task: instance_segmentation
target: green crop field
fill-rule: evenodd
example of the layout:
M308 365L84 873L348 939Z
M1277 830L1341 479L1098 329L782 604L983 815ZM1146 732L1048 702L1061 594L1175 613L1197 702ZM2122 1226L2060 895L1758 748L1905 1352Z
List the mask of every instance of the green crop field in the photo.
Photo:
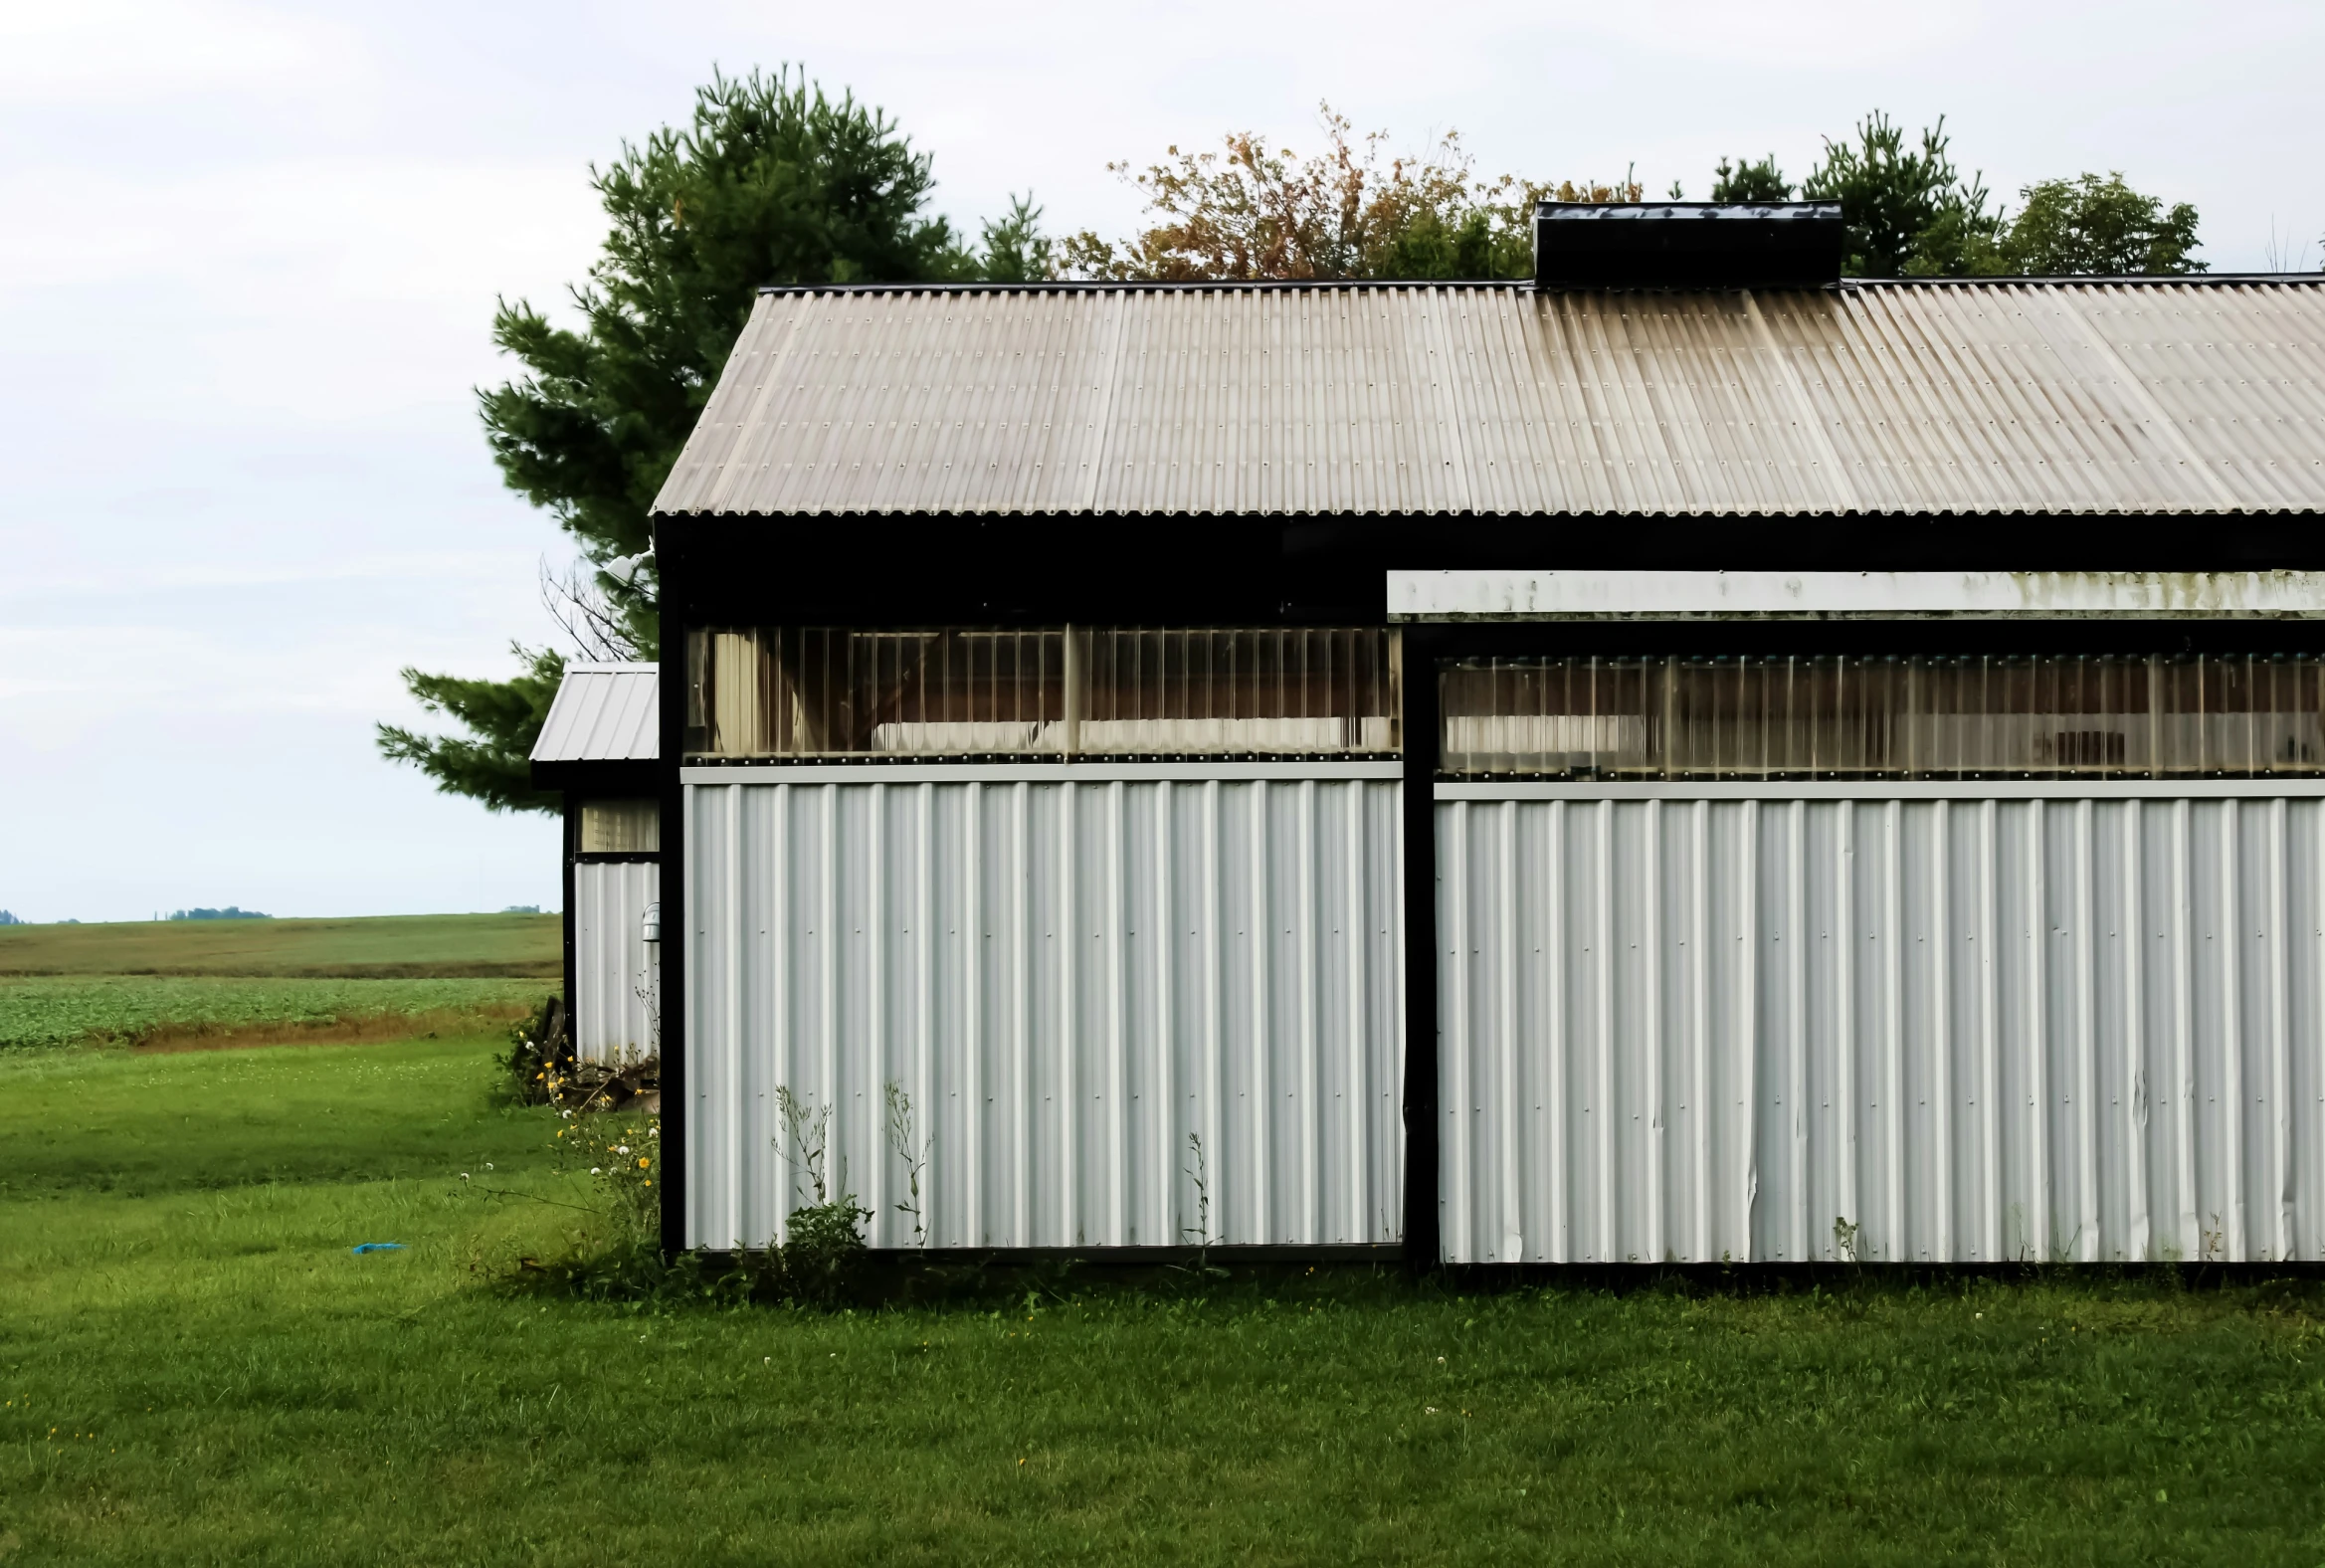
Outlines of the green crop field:
M478 1020L518 1018L556 987L529 980L422 979L288 980L191 977L114 976L88 978L0 978L0 1049L66 1045L81 1042L235 1044L247 1039L323 1038L352 1029L372 1034L416 1032L415 1019L474 1030Z
M561 922L557 915L470 914L347 918L124 922L97 924L0 926L0 978L17 975L160 975L302 978L558 978L561 974Z
M2020 1283L1830 1278L1814 1289L1663 1283L1621 1292L1575 1286L1465 1292L1361 1269L1111 1277L1091 1268L992 1282L940 1304L826 1311L687 1300L604 1301L517 1280L520 1257L555 1258L593 1227L587 1177L559 1174L546 1153L557 1119L492 1101L487 1038L346 1048L276 1048L165 1057L84 1049L0 1056L0 1564L1259 1563L2317 1563L2325 1543L2325 1292L2318 1285L2054 1274Z
M555 987L561 973L560 920L554 915L450 915L407 917L157 922L0 927L0 1050L98 1041L157 1045L373 1038L478 1027L479 1021L519 1017Z

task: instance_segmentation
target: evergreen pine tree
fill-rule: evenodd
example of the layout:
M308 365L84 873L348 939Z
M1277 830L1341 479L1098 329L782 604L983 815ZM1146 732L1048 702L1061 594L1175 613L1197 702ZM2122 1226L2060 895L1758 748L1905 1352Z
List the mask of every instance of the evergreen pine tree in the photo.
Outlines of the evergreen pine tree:
M565 326L526 300L502 303L493 320L493 341L525 367L521 376L478 394L485 434L507 485L553 516L589 564L617 653L652 659L659 649L649 511L763 286L939 280L980 275L988 262L927 208L934 184L929 155L915 151L887 115L785 70L716 78L698 91L689 123L661 129L591 175L612 226L587 283L572 291L579 323ZM530 790L527 759L562 667L556 655L516 649L521 673L505 683L404 671L405 683L426 708L461 721L472 738L431 736L381 724L378 739L384 755L422 767L444 791L475 797L494 809L554 809L556 799ZM1023 273L1048 263L1030 199L985 233L996 271Z

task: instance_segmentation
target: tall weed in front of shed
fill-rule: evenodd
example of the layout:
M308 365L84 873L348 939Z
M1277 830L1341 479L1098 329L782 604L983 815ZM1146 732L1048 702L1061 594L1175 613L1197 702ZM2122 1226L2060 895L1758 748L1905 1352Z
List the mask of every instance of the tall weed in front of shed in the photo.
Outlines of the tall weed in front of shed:
M661 1246L661 1117L595 1108L595 1100L560 1110L551 1142L559 1174L587 1176L595 1203L588 1206L492 1187L475 1189L484 1196L555 1204L582 1217L569 1231L567 1254L547 1263L532 1257L514 1259L513 1277L526 1288L545 1287L591 1299L665 1303L703 1297L733 1303L754 1299L833 1307L855 1299L866 1285L864 1223L873 1217L846 1184L844 1161L836 1167L830 1145L830 1106L811 1106L785 1086L776 1091L783 1129L776 1150L793 1171L795 1199L784 1243L718 1270L692 1253L667 1259ZM910 1108L898 1092L903 1127L910 1126ZM549 1091L554 1101L560 1084L551 1073Z
M793 1197L808 1198L789 1214L786 1243L771 1253L772 1282L781 1294L826 1305L841 1299L856 1283L865 1250L862 1227L872 1215L848 1187L844 1161L834 1177L830 1145L831 1105L811 1106L784 1084L775 1091L783 1127L776 1149L793 1171ZM909 1102L890 1084L890 1116L900 1102L906 1137L910 1126Z

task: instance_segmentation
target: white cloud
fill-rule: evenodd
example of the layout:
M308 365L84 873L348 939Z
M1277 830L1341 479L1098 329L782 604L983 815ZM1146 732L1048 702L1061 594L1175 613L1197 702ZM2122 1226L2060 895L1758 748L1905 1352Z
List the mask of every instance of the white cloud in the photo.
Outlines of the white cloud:
M71 0L70 4L21 0L0 8L0 96L16 103L188 97L306 79L320 87L325 77L348 68L354 40L328 17L191 0Z
M487 334L495 296L527 294L555 307L603 235L603 219L579 169L482 163L462 166L348 158L218 169L188 178L39 165L0 173L0 209L48 215L46 222L0 230L0 307L20 323L18 349L86 355L93 334L115 364L132 366L164 419L206 424L225 418L365 419L418 402L458 400L497 367Z

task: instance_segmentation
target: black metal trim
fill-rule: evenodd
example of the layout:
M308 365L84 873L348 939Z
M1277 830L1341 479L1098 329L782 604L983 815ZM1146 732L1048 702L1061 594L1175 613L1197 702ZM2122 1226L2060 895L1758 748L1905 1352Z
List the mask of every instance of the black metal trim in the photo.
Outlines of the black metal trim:
M647 798L657 795L661 779L658 764L655 759L552 761L537 761L530 763L530 781L536 789L562 790L570 796L585 795L595 798Z
M657 864L662 860L661 852L578 852L572 856L572 863L579 865L602 864L627 864L636 863Z
M1837 202L1690 202L1673 200L1612 203L1537 202L1533 220L1535 283L1538 292L1651 289L1666 292L1761 291L1780 294L1840 287L1845 252L1841 206Z
M1383 751L1315 752L1157 753L1080 752L1071 754L1016 752L901 754L834 753L731 756L692 753L682 760L686 768L793 768L954 766L1099 767L1154 764L1302 764L1383 763L1399 761L1404 753Z
M1620 512L1372 514L1347 512L1244 513L896 511L867 508L824 512L681 512L688 525L673 542L702 564L688 579L688 624L837 627L1120 625L1340 627L1384 624L1384 574L1393 570L1639 570L2205 572L2325 568L2325 511L2254 508L2233 513L2050 511L1858 511L1810 515ZM1168 539L1134 570L1091 572L1092 538Z
M1403 649L1402 717L1405 763L1402 791L1403 922L1406 1042L1403 1107L1406 1132L1404 1218L1405 1256L1416 1272L1435 1270L1441 1261L1439 1081L1440 1055L1437 947L1437 856L1434 787L1441 756L1437 665L1444 627L1407 627Z
M660 725L658 775L663 853L659 899L663 906L661 956L660 1115L662 1180L661 1245L667 1259L684 1252L689 1084L687 1078L687 926L684 877L685 833L681 776L686 692L684 658L686 644L682 589L686 565L681 551L668 547L669 523L657 518L654 541L661 588Z
M562 903L562 980L567 1039L571 1040L576 1032L573 1020L578 994L577 953L577 901L574 870L579 838L579 803L570 794L564 800L561 814L562 860L561 872Z
M1128 280L1057 280L1021 283L983 282L855 283L760 286L760 295L951 294L959 295L1029 294L1307 292L1438 289L1497 289L1551 293L1667 293L1712 294L1726 292L1716 287L1598 287L1583 289L1539 288L1532 279ZM2145 286L2197 287L2262 284L2318 286L2325 283L2325 275L2258 272L2174 275L2011 275L1963 278L1874 278L1842 276L1840 288ZM1642 206L1708 205L1663 203L1638 203ZM1807 289L1768 292L1820 292Z
M866 1248L866 1258L880 1264L931 1263L951 1269L980 1266L1007 1267L1071 1263L1084 1268L1183 1266L1205 1261L1222 1266L1356 1264L1393 1265L1403 1258L1398 1244L1286 1244L1215 1245L1207 1249L1188 1245L998 1248L990 1247ZM764 1254L763 1248L705 1250L700 1256L708 1262L729 1263Z

